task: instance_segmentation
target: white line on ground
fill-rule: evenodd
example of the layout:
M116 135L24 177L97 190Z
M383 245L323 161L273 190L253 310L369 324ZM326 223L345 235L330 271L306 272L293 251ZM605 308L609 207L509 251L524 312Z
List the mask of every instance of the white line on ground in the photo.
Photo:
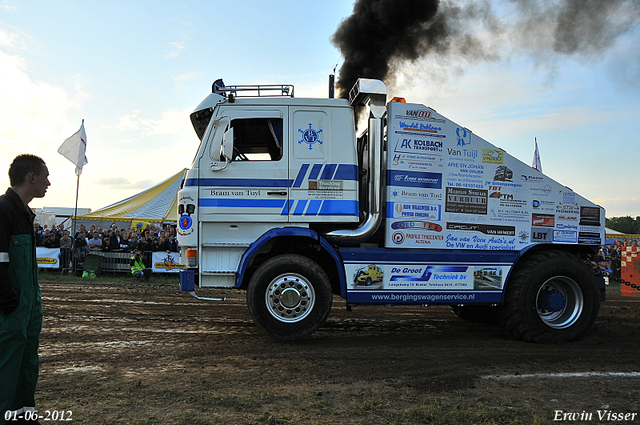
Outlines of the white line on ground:
M521 379L526 378L570 378L593 377L623 377L627 378L640 377L640 372L576 372L572 373L557 373L535 374L498 375L489 375L481 376L480 379L495 380Z

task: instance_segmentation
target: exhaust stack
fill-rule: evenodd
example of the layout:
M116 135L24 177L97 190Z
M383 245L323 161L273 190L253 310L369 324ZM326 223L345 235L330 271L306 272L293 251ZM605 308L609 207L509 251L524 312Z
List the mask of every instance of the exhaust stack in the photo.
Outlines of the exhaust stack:
M360 105L365 106L368 118L368 149L369 177L368 186L369 194L367 215L364 221L355 229L342 229L331 231L325 234L326 237L336 242L356 243L364 240L371 236L379 227L382 217L382 178L383 124L383 119L386 112L386 98L387 92L385 84L379 80L359 78L349 93L349 101L352 106Z
M329 90L328 97L331 99L335 98L335 73L334 75L333 73L329 75Z

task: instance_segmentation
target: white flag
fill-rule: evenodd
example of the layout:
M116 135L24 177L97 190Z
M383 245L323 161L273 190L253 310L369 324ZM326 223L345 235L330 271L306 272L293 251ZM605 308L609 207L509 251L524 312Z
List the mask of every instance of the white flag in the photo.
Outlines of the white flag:
M537 143L537 139L533 139L535 140L535 147L532 165L532 167L542 173L542 169L540 157Z
M85 153L86 153L86 145L87 139L84 127L84 119L80 128L80 129L74 134L65 140L58 150L58 152L77 166L75 172L78 177L81 174L83 166L88 163Z

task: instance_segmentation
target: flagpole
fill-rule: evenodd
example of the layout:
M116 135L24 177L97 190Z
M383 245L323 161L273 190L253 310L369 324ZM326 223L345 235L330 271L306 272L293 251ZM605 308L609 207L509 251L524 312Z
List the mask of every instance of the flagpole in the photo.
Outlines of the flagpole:
M74 215L73 230L74 240L75 242L76 231L77 213L78 203L79 187L79 183L80 175L78 175L77 178L76 197L75 202Z
M77 222L77 216L79 193L79 181L83 166L88 162L86 156L86 133L84 129L84 118L79 130L64 141L62 145L58 148L58 152L73 163L75 164L76 168L77 181L76 190L76 197L74 211L74 216L72 228L73 241L72 250L76 240ZM75 272L76 263L74 260L73 268Z

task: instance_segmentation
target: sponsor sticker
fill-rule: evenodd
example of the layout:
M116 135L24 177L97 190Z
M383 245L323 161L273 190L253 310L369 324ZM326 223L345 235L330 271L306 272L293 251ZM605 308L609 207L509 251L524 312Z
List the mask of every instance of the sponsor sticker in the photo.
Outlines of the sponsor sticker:
M494 174L494 181L511 182L513 178L513 171L506 166L502 165L497 167Z
M431 231L440 232L442 231L442 227L440 224L424 221L401 221L392 223L391 228L394 229L410 229Z
M551 227L551 228L555 227L555 216L550 214L538 214L534 213L533 215L532 213L532 225L534 226Z
M463 147L467 146L471 144L471 132L465 128L461 127L458 127L457 129L456 127L457 145L459 147Z
M579 244L602 245L602 241L599 233L591 232L579 232L578 241Z
M429 140L417 138L405 138L399 139L396 143L395 152L404 153L441 153L443 149L443 142L439 140Z
M487 211L488 191L478 189L446 187L446 192L445 211L453 213L474 214L479 214L486 215Z
M497 149L482 149L482 162L484 163L499 164L503 164L504 160L504 151Z
M548 196L551 192L551 186L549 185L540 186L536 185L537 186L530 186L529 189L535 196Z
M576 231L578 230L578 226L574 224L557 223L556 226L557 229L566 230L572 230Z
M406 115L407 117L423 119L427 119L431 118L432 112L433 111L426 109L422 109L424 110L408 110L406 111Z
M478 150L474 149L467 149L465 148L461 149L447 148L447 152L450 156L450 158L455 159L461 159L464 161L474 161L478 156Z
M515 236L515 226L488 225L484 224L460 223L448 222L445 227L449 230L474 231L488 235L503 236Z
M521 181L529 183L540 183L544 181L544 177L542 176L538 176L521 174Z
M399 200L409 200L414 201L418 200L425 201L441 201L443 197L442 191L421 190L415 189L407 189L397 188L392 190L390 194L391 199L397 202Z
M404 218L408 217L439 221L441 218L441 206L439 205L420 204L402 203L390 203L390 208L387 215L392 218Z
M531 228L531 242L553 242L553 229L537 228Z
M584 206L580 206L580 225L597 226L601 226L600 219L600 207Z
M420 172L414 171L390 170L387 172L388 178L388 184L391 186L412 187L416 188L437 189L442 189L442 174L440 173Z
M36 260L38 264L55 264L57 263L57 259L53 258L42 258L38 257Z
M429 123L403 121L399 121L398 125L401 131L396 131L396 134L409 134L413 133L425 135L430 136L437 135L441 138L446 138L446 135L439 133L442 132L442 127Z
M569 243L576 243L578 238L577 237L578 233L574 231L562 230L554 230L554 234L553 239L554 242Z

